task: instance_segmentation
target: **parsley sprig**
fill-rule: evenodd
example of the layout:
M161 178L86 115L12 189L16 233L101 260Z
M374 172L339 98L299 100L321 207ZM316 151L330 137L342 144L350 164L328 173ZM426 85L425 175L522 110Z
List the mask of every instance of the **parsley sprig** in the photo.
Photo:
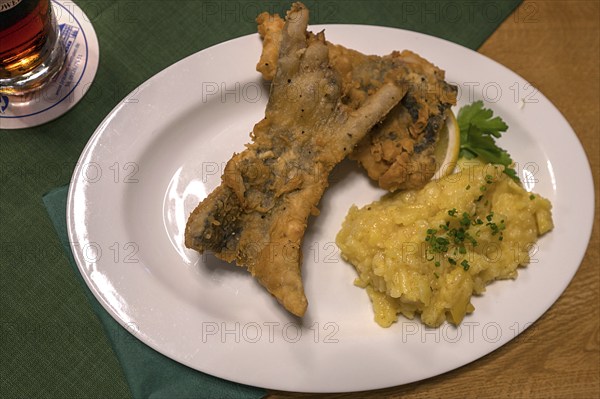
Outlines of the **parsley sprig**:
M459 156L468 159L472 159L478 157L484 161L494 164L499 164L505 166L504 172L513 179L519 180L515 170L510 167L513 162L507 151L501 148L496 144L495 139L501 138L502 132L507 132L508 126L499 116L493 117L493 111L489 109L483 108L483 101L477 101L469 105L464 106L459 110L457 120L459 126L461 143Z

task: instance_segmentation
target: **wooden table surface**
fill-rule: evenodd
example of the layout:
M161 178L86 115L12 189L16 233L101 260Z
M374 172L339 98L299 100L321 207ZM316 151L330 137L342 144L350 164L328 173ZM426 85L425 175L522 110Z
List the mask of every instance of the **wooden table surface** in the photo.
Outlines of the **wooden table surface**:
M559 299L535 324L516 339L477 361L445 374L412 384L375 391L332 395L271 392L268 398L295 398L326 397L332 398L399 397L405 398L456 397L517 397L538 398L559 397L600 398L600 316L599 311L600 251L599 228L596 222L584 260L570 285ZM525 1L480 48L479 52L506 66L530 82L546 96L565 116L581 141L589 159L594 177L595 191L595 222L599 220L600 131L599 127L600 89L599 71L600 1Z

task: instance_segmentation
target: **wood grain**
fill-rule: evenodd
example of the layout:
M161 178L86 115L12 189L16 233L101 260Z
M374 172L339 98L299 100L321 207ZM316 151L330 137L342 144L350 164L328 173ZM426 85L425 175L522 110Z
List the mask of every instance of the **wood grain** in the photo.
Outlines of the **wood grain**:
M464 367L421 382L376 391L326 395L320 394L306 394L272 391L267 398L357 398L380 397L398 398L463 397L591 398L600 396L600 316L599 312L600 272L600 233L596 222L584 260L569 287L544 316L516 339L492 353ZM503 64L533 84L562 112L577 134L585 149L593 171L595 188L595 222L600 214L599 203L600 138L599 117L600 102L599 93L600 3L596 1L525 1L480 48L479 52Z

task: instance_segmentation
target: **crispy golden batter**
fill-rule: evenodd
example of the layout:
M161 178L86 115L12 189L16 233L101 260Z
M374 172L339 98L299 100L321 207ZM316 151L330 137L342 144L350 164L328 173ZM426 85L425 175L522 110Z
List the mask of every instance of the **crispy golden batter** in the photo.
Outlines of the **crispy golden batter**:
M333 167L349 153L376 123L380 121L400 100L405 94L404 86L392 72L383 78L379 89L354 108L344 104L342 82L338 73L329 66L329 49L322 34L307 35L308 10L300 3L294 3L283 26L271 91L264 119L255 125L251 136L253 140L242 153L236 155L227 163L220 186L198 205L188 219L185 236L186 245L201 252L210 251L220 258L244 266L293 314L303 316L307 306L300 273L301 246L309 215L318 213L317 205L328 183L328 176Z
M456 88L444 81L444 72L423 58L410 51L394 52L384 57L368 55L328 42L330 65L341 75L344 94L344 102L351 107L357 107L371 94L381 86L386 75L392 70L403 77L408 86L406 95L401 102L382 123L374 127L370 134L357 147L349 156L361 164L372 178L383 188L392 191L399 189L419 188L429 181L440 165L436 165L433 153L439 134L445 122L445 111L456 103ZM279 16L262 13L257 19L259 33L263 39L263 51L256 68L267 81L272 79L278 52L282 20Z
M271 81L275 76L279 52L279 48L281 43L281 32L284 26L284 20L277 15L272 16L268 13L264 12L257 17L256 21L258 25L258 31L263 41L263 49L260 61L256 68L261 73L266 80Z

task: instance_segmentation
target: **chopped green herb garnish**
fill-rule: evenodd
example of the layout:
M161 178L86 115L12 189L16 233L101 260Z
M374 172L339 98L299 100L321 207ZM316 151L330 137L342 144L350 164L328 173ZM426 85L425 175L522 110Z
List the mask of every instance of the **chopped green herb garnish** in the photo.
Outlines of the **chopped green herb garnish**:
M450 243L447 238L441 237L436 237L434 244L435 246L436 252L440 253L445 252L447 252L448 248L448 246Z
M531 194L529 197L530 200L534 200L535 199L535 195Z
M499 235L499 240L501 241L503 240L503 236L502 232L505 228L506 227L503 218L499 223L499 224L496 223L491 221L493 216L493 212L486 216L488 223L486 223L486 226L490 227L490 228L492 235Z
M460 221L460 224L465 227L471 225L471 220L470 216L467 212L463 212L462 217Z
M467 260L465 258L461 263L461 265L464 269L465 271L469 270L470 266Z
M429 228L426 230L427 234L424 240L427 244L426 257L427 261L433 261L435 266L440 268L445 258L450 265L457 265L456 257L461 257L467 254L467 245L474 247L479 244L474 236L479 236L481 230L477 229L473 235L470 229L473 226L483 225L484 221L480 217L475 214L471 215L467 212L463 212L460 217L453 221L448 221L439 225L439 229ZM486 217L488 220L487 226L494 231L498 231L492 235L498 234L502 235L501 231L504 229L504 219L498 225L492 221L494 215L492 211ZM456 217L458 213L457 208L453 208L447 211L448 215L452 217ZM464 260L460 265L466 270L470 267ZM445 255L440 258L436 254Z

